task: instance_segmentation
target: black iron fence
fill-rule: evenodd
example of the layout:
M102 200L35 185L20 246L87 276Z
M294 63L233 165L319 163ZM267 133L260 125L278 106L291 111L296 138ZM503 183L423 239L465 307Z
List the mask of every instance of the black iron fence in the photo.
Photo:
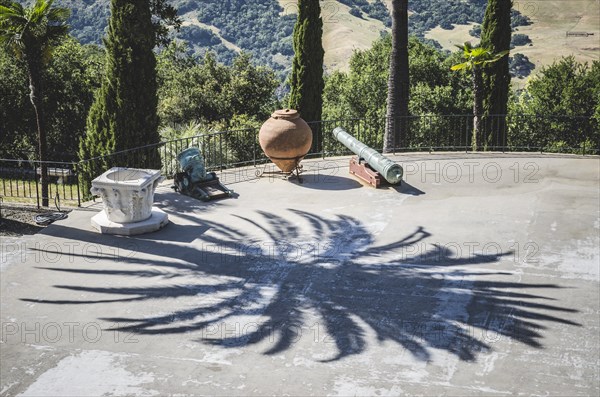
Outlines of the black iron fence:
M31 160L0 159L0 196L4 203L15 202L33 204L39 207L42 203L42 190L40 181L42 164L46 164L48 170L49 184L48 194L50 201L59 206L63 203L67 203L80 205L84 197L80 189L80 176L78 170L78 163L70 162L43 162Z
M399 135L392 138L391 152L422 151L533 151L545 153L569 153L585 155L600 155L600 135L599 120L584 116L497 115L482 119L480 123L481 129L476 141L478 147L473 147L473 115L418 115L394 120L384 119L355 119L329 120L310 123L314 136L313 148L307 157L327 157L351 154L349 150L335 139L331 132L336 127L341 127L359 140L378 150L384 149L384 134L387 126L394 123ZM258 129L243 129L200 134L194 137L175 139L76 162L47 162L50 179L49 197L51 201L78 205L92 198L90 191L91 180L108 169L115 166L160 169L165 176L172 176L178 169L177 154L189 147L197 147L202 151L208 171L218 171L229 168L258 165L268 162L258 143ZM32 160L0 159L0 196L6 201L25 201L39 206L42 200L39 178L41 162Z
M531 151L551 153L569 153L586 155L599 154L600 128L600 120L585 116L495 115L481 118L477 147L473 147L473 115L418 115L394 120L380 119L363 119L323 121L318 123L320 130L325 132L321 136L323 153L327 155L347 154L348 150L336 141L331 132L336 126L340 126L366 144L376 149L383 150L385 125L396 123L400 132L399 137L393 137L391 150L396 152L415 151L474 151Z

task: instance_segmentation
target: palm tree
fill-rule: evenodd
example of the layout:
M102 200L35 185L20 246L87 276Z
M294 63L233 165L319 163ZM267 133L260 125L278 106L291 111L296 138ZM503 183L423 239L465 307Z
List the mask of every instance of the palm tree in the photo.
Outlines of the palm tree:
M451 67L452 70L463 70L472 72L473 92L474 97L473 112L474 117L472 143L473 150L476 151L482 146L481 121L481 116L483 109L483 105L484 91L481 65L487 64L495 62L507 55L509 51L503 51L495 53L484 47L473 47L469 42L465 42L463 46L456 46L463 51L463 57L466 61Z
M406 133L408 125L406 118L408 114L409 88L408 32L408 0L392 0L392 48L390 57L388 87L386 126L384 138L384 153L390 152L399 145L402 132Z
M35 111L38 133L38 147L41 166L42 206L48 206L49 200L48 187L47 152L47 141L42 103L43 97L43 72L52 55L52 50L69 31L66 22L71 12L65 8L52 7L53 0L36 0L35 4L27 8L14 1L5 6L0 4L0 45L10 51L19 59L23 60L29 76L30 99Z

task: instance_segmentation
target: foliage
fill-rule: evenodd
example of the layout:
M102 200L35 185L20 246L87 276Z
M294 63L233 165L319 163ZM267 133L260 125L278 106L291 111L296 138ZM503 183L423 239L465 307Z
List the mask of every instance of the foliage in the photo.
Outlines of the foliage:
M463 46L456 46L463 51L463 58L464 62L451 66L451 70L456 71L474 71L481 70L481 66L491 63L496 62L505 55L507 55L509 51L505 51L498 53L494 53L487 48L478 46L474 47L469 42L465 42Z
M391 50L391 36L387 35L383 38L375 41L370 49L362 51L357 51L352 55L348 73L336 71L327 77L323 98L324 102L323 113L325 119L332 120L347 118L383 119L385 116L387 92L387 81L389 73L388 61Z
M58 45L68 30L67 20L70 12L67 8L53 7L53 0L36 0L32 6L25 8L18 2L4 0L0 5L0 44L18 58L23 59L27 62L33 62L34 51L39 51L39 62L45 65L50 59L53 46Z
M283 2L284 9L278 0L232 0L228 1L214 0L153 0L151 4L155 22L161 22L160 26L155 26L160 37L165 38L164 33L168 30L171 38L186 40L192 53L203 57L207 51L214 51L218 61L229 65L234 61L236 50L215 35L219 42L215 43L212 38L207 45L203 36L194 36L190 26L183 27L179 33L169 28L178 26L180 21L175 19L173 10L177 8L179 18L194 22L197 18L202 24L217 27L223 38L244 51L252 54L255 63L273 68L282 82L290 71L292 55L292 32L297 12L296 1ZM440 25L451 30L453 24L472 22L482 23L486 0L449 1L445 0L409 0L409 8L412 14L409 18L410 33L441 49L437 42L424 37L427 31ZM72 34L83 43L92 43L101 44L106 31L109 14L108 0L56 0L58 4L69 8L73 11L69 22L73 29ZM392 27L390 14L383 0L337 0L366 16L382 21L386 27ZM529 24L528 18L513 9L511 23L513 27ZM336 2L332 1L328 6L335 7ZM202 29L207 26L195 26ZM18 0L24 2L29 0Z
M190 47L180 43L173 43L160 50L157 61L159 105L158 112L161 118L163 137L183 137L198 131L204 132L242 129L249 132L229 135L222 154L227 162L246 161L254 155L257 129L275 108L281 107L274 94L278 84L275 73L266 67L257 67L249 53L232 57L230 67L218 63L218 55L208 52L200 58L190 55ZM546 70L533 80L510 106L509 140L511 148L526 148L540 141L549 150L587 151L597 146L600 115L599 62L584 66L567 57ZM96 46L82 46L71 38L55 49L42 77L45 88L42 103L47 112L48 159L73 161L76 140L84 134L85 116L93 100L93 91L98 88L104 66L100 49ZM429 141L451 144L449 137L455 126L440 114L468 114L472 105L472 87L467 75L450 72L450 66L459 63L460 53L446 54L412 37L409 42L411 98L409 104L410 114L428 116L413 119L409 139L403 146L422 147ZM385 33L370 49L355 52L351 59L349 72L334 72L327 76L323 99L323 119L359 118L369 120L354 132L368 136L373 146L382 147L391 37ZM0 51L0 157L35 158L36 126L35 115L28 96L28 77L24 63L5 51ZM209 43L220 39L207 29L191 27L182 30L192 42L198 36ZM533 66L523 54L514 54L510 62L513 73L525 73ZM583 131L596 138L584 143L579 137ZM585 115L573 120L552 115ZM325 130L324 137L329 150L332 145ZM214 146L217 142L205 142Z
M508 54L508 50L495 53L489 49L484 47L473 47L468 41L462 46L456 46L463 51L464 62L452 66L450 70L457 71L471 71L472 75L473 89L473 133L471 143L474 151L483 148L487 148L490 141L487 135L488 131L485 125L482 127L482 116L484 116L484 96L487 92L484 83L482 70L484 66L495 63Z
M527 26L532 24L531 19L528 17L524 15L520 14L520 12L516 10L512 10L511 17L511 28L515 29L516 28L520 26Z
M381 147L385 124L389 58L391 50L391 36L387 35L373 43L371 49L355 52L350 60L350 67L347 73L336 71L327 76L324 94L324 120L332 120L365 119L369 127L368 131L354 131L374 146ZM446 55L432 46L424 43L414 36L409 38L409 57L410 91L409 110L410 114L431 116L431 120L435 119L435 115L468 113L471 105L471 88L468 78L461 74L451 73L450 68L460 58L459 54ZM403 146L412 147L423 146L426 136L436 135L443 138L454 127L446 121L436 119L435 123L411 123L410 134ZM325 132L326 150L331 151L336 144Z
M547 147L557 147L566 145L571 148L577 148L582 146L579 136L585 131L595 145L587 145L597 148L597 144L600 139L600 61L595 61L590 65L586 63L578 63L572 56L562 58L551 65L542 69L535 77L531 79L511 111L516 115L522 118L521 128L509 137L511 146L526 147L529 142L546 142Z
M209 29L202 28L195 25L189 25L182 28L180 34L180 38L188 42L194 43L203 46L211 46L216 45L222 43L221 39L214 33Z
M76 39L82 43L102 44L102 41L107 29L107 25L110 15L110 2L105 0L100 1L78 0L57 0L57 3L72 10L71 18L68 20L71 27L71 33Z
M327 77L324 95L324 119L329 120L352 118L384 119L386 114L387 83L389 74L388 61L391 50L391 36L387 35L374 42L370 49L355 52L350 60L350 67L347 73L336 71ZM411 114L461 114L468 113L471 95L469 81L465 76L450 73L450 65L455 63L460 55L454 54L448 57L442 52L430 45L423 43L414 36L409 38L409 67L411 91L421 86L420 90L425 96L412 94L409 104ZM435 96L426 95L425 91L432 93L436 87L449 87L449 91L455 100L447 102L438 102Z
M535 64L532 63L527 56L517 52L514 56L509 58L509 69L512 77L524 78L530 75L532 70L535 69Z
M18 59L23 59L29 78L29 95L35 114L37 129L38 152L41 163L41 174L42 206L48 206L49 200L49 181L46 161L48 160L45 110L43 106L44 91L43 86L43 73L52 56L53 49L64 37L69 29L66 23L69 14L69 10L52 6L53 0L38 0L30 7L24 8L18 3L14 2L0 5L0 46L8 50Z
M177 154L189 147L196 147L200 149L208 169L218 169L222 166L232 166L252 162L262 158L257 133L263 121L247 115L235 115L233 119L199 123L191 122L184 125L162 127L161 133L164 143L161 153L163 157L163 167L168 170L174 170L178 168L178 163L176 159Z
M531 43L532 42L528 35L522 34L517 34L519 33L512 35L510 46L511 49L516 47L517 46L523 46Z
M186 15L186 19L197 19L200 23L217 28L221 37L214 35L207 44L202 36L190 36L189 30L204 29L204 27L189 25L181 29L181 33L173 35L177 38L187 41L191 53L203 58L209 50L215 53L217 61L231 65L237 54L235 49L225 43L220 37L238 47L241 51L251 53L253 61L257 64L267 66L275 70L280 80L284 79L289 70L293 53L291 36L296 15L280 15L284 10L279 4L277 0L260 0L249 2L238 0L226 2L215 0L206 0L199 4L195 1L189 0L172 0L173 5L177 7L180 15ZM296 11L288 7L287 11Z
M290 59L293 54L291 36L296 15L280 15L283 9L276 0L256 0L249 2L238 0L227 1L217 0L204 0L201 7L196 6L197 17L200 22L214 26L219 29L221 36L226 40L236 45L243 50L252 54L254 60L259 64L268 66L279 72L281 78L289 66ZM284 59L283 63L278 59Z
M45 82L46 91L45 104L47 111L48 140L49 144L49 158L56 160L72 161L76 160L80 137L84 136L87 114L94 98L94 93L99 87L102 79L103 65L103 53L96 45L81 45L71 37L55 50L53 60L49 65Z
M28 77L23 62L16 59L6 51L0 50L0 158L35 158L36 129L35 114L29 100Z
M475 25L474 27L469 30L469 34L473 37L480 38L481 36L481 25Z
M80 145L80 159L86 159L128 149L159 142L157 107L156 59L153 51L155 40L150 9L148 1L112 0L111 7L111 17L108 36L105 41L106 51L106 73L100 89L90 110L87 125L87 133ZM122 164L131 167L160 168L160 160L157 153L148 152L146 156L136 159L136 163Z
M171 41L169 35L171 29L179 31L182 21L178 14L178 10L171 4L169 4L168 0L150 0L150 9L152 16L152 23L155 36L155 42L160 45L166 45Z
M313 0L298 0L298 7L299 12L293 35L294 55L290 80L290 88L289 107L298 110L302 118L308 122L322 120L322 95L324 87L323 68L324 51L322 45L323 23L320 14L320 3ZM313 128L313 151L320 151L319 142L314 137L319 132Z
M278 83L272 70L254 65L249 54L243 53L236 57L231 67L217 63L213 53L208 52L202 60L190 55L185 43L173 42L158 55L159 105L159 113L162 123L161 135L164 141L176 140L171 144L167 144L161 152L168 159L172 160L177 153L186 147L195 146L201 149L208 167L218 166L222 163L233 164L251 160L259 150L257 133L258 129L275 108L281 107L276 100L274 93ZM164 164L169 169L176 168L176 164ZM208 134L231 131L227 134Z
M362 13L358 7L354 6L350 8L349 13L349 14L358 18L362 18Z
M159 111L163 126L161 134L164 139L180 139L204 133L236 130L230 134L184 141L198 147L203 151L208 165L222 161L230 164L250 160L259 149L256 133L259 127L275 108L279 107L274 94L278 84L274 72L268 68L255 66L251 61L251 55L243 53L238 56L230 67L216 62L214 54L208 52L204 59L200 60L188 54L186 45L179 43L172 43L158 56L159 98Z
M377 0L370 2L366 0L339 0L339 2L346 5L350 7L349 13L355 17L362 18L362 13L374 19L382 21L386 26L391 27L391 21L390 14L385 4L381 0Z
M462 70L471 70L476 69L480 66L498 61L499 59L508 54L508 51L504 51L499 53L493 53L491 50L484 47L473 47L468 41L462 46L457 46L458 48L463 50L463 57L465 61L461 63L452 66L451 70L457 71Z
M598 106L600 102L600 61L595 61L590 64L577 62L573 56L567 56L556 61L551 65L543 68L535 78L531 79L524 94L520 97L520 102L527 114L579 115L591 116L598 112Z
M43 76L44 88L43 106L46 111L46 121L48 145L48 158L54 161L76 161L79 138L84 135L87 113L93 100L94 90L98 88L103 66L101 49L94 45L82 45L70 36L60 45L54 49L53 56L46 68ZM4 52L0 53L0 158L37 158L34 149L36 145L36 132L35 115L29 101L27 76L22 62Z
M543 151L551 153L567 153L583 155L599 155L598 145L598 141L595 142L588 138L587 138L574 146L569 143L565 141L552 141L544 147L543 146Z
M102 44L108 26L108 22L110 15L110 2L107 0L56 0L56 4L72 10L71 18L69 19L69 23L72 29L72 34L82 43L87 43ZM176 8L171 4L170 0L149 0L149 6L153 16L152 23L157 43L166 44L169 40L169 33L171 29L179 29L181 22ZM29 0L18 0L23 3Z
M249 54L239 54L230 67L217 63L214 54L209 52L202 61L188 54L186 45L179 43L172 43L158 55L159 105L158 109L162 124L168 126L182 125L192 122L211 123L217 121L230 120L236 116L247 115L260 119L266 119L277 105L273 94L278 83L273 72L267 68L253 65Z
M370 17L382 21L386 27L391 27L392 22L390 16L389 12L385 4L380 0L376 0L363 6L361 6L361 10L366 13Z
M485 145L506 147L506 125L504 120L491 115L503 115L507 113L511 78L509 70L509 61L508 57L501 56L492 62L483 64L482 84L483 96L482 101L485 130L482 137ZM512 0L489 0L482 25L481 42L481 47L489 49L492 54L501 54L508 53L511 47L511 14ZM497 125L492 126L493 121L498 121Z
M242 128L241 119L254 120L254 126L268 118L273 109L281 107L274 95L278 83L273 72L267 68L254 66L248 54L241 54L231 67L216 63L210 52L203 61L188 54L188 49L184 44L174 42L159 53L157 66L159 90L159 113L163 127L171 126L173 131L179 131L182 125L197 124L203 126L203 131L214 130L218 128L231 129ZM77 159L79 140L84 135L87 115L94 98L94 91L99 88L104 68L104 52L96 45L81 45L71 37L57 48L44 76L45 86L44 106L49 110L47 121L48 128L49 158L53 160L73 161ZM21 62L2 50L0 57L0 158L35 158L35 115L28 98L27 75Z
M52 53L55 46L59 44L66 31L67 27L64 22L68 16L68 10L52 7L52 1L37 1L32 8L23 8L20 4L4 0L0 4L0 46L3 50L0 54L0 66L3 78L0 83L2 108L2 140L12 145L3 149L9 152L27 141L32 146L35 139L30 132L36 127L36 113L42 115L43 87L43 76L48 63L52 61ZM37 137L40 145L46 146L45 120L41 118ZM30 104L34 104L34 109L28 108ZM41 108L33 112L36 106ZM28 94L30 102L26 101ZM28 85L30 90L25 90Z
M409 5L410 9L414 13L409 17L410 32L418 37L423 38L426 32L434 28L438 25L445 29L452 30L453 28L452 24L482 23L488 0L473 0L459 1L437 0L424 0L420 1L410 1ZM530 19L524 16L517 10L512 10L509 17L512 27L522 26L530 24ZM508 4L508 0L502 0L502 3Z

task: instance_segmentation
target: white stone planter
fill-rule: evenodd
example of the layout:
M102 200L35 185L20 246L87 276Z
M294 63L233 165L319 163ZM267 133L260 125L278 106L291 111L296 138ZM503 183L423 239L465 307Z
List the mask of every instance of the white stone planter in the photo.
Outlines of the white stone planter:
M159 170L114 167L110 169L92 181L91 193L102 198L104 211L92 218L92 225L104 233L130 235L144 233L157 230L168 222L167 215L160 210L152 208L155 190L158 184L164 179Z

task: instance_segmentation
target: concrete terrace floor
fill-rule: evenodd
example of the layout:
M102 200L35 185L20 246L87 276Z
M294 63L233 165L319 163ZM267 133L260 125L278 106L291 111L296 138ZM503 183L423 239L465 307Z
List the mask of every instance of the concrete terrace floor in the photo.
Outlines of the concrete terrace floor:
M240 196L206 204L170 191L168 182L159 187L154 201L169 214L171 223L159 232L132 238L101 235L91 229L90 218L100 208L98 204L72 212L67 218L26 239L2 239L0 385L1 395L402 395L599 395L600 161L598 157L454 153L450 154L404 154L393 157L404 165L406 184L376 190L364 186L348 175L347 158L305 161L304 184L266 177L255 179L254 168L224 172L221 179Z

